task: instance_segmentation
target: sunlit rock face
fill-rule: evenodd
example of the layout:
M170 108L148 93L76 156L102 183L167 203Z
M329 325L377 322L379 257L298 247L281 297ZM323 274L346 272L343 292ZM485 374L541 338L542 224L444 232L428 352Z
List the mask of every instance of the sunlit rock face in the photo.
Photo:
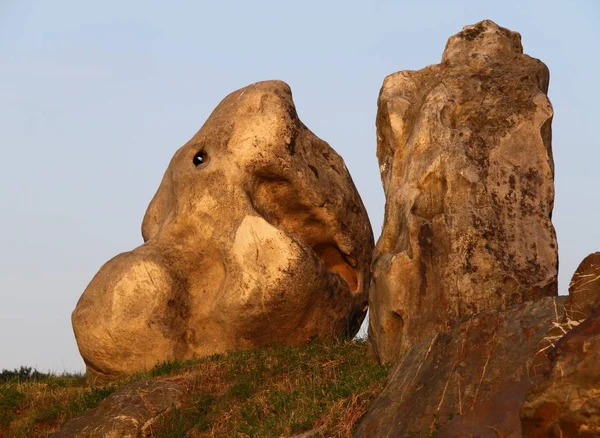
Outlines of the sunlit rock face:
M581 262L573 276L569 285L569 298L566 307L568 318L573 321L581 321L588 317L596 308L600 311L600 252L596 252L589 255Z
M367 214L341 157L325 142L319 139L298 119L289 86L279 80L256 83L231 94L220 103L197 134L175 153L143 220L142 231L145 243L132 251L118 255L103 266L86 289L73 312L72 321L79 349L92 379L109 378L152 367L159 361L188 358L279 343L299 345L316 338L352 337L358 330L366 312L373 238Z
M551 217L554 200L553 161L551 147L551 123L553 111L547 96L549 73L543 62L523 54L520 35L487 20L465 28L448 40L441 62L418 71L402 71L386 77L379 95L377 121L377 152L386 198L384 226L373 257L373 284L370 294L370 338L375 352L382 361L396 361L403 350L439 332L447 332L464 316L487 310L504 309L512 305L557 294L557 244Z

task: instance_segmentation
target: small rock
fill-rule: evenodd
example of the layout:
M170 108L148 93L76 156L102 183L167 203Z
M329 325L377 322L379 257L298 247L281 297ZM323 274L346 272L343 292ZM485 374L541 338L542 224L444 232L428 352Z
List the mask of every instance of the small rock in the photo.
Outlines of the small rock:
M184 393L183 387L174 383L165 381L140 381L122 388L105 399L95 408L85 412L80 416L70 421L58 432L52 435L53 438L104 438L147 437L152 436L152 425L161 417L167 413L173 408L180 406Z

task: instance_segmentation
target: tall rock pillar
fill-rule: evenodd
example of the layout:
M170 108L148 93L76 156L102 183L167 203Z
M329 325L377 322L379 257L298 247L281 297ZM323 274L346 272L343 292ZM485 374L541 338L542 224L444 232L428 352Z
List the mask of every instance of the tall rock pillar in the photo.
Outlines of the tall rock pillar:
M542 62L523 54L520 35L487 20L465 28L448 40L441 62L418 71L401 71L385 78L378 100L377 129L377 152L386 199L385 218L382 234L375 249L370 297L370 337L375 352L382 361L394 361L406 348L439 332L447 332L461 317L486 310L503 309L515 304L557 294L557 241L551 220L554 198L554 171L551 144L552 107L547 97L549 71Z

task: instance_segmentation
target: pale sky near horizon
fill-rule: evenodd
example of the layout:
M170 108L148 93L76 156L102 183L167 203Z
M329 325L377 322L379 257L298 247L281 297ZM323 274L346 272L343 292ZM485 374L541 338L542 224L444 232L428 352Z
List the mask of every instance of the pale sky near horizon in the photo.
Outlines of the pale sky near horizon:
M376 158L375 120L377 96L384 76L400 70L417 69L439 62L447 39L466 25L487 19L521 33L525 52L547 63L551 73L549 94L554 107L553 146L556 171L556 199L553 220L558 234L560 265L560 293L565 295L572 272L586 255L600 249L600 205L597 191L600 186L599 82L600 60L600 1L407 2L299 1L206 2L198 1L67 1L0 0L0 144L2 149L0 199L0 369L25 365L58 372L83 370L70 324L70 313L91 278L105 261L142 243L140 221L174 151L197 131L214 107L227 93L258 80L281 79L291 85L298 112L304 123L342 155L369 212L376 239L382 226L384 200Z

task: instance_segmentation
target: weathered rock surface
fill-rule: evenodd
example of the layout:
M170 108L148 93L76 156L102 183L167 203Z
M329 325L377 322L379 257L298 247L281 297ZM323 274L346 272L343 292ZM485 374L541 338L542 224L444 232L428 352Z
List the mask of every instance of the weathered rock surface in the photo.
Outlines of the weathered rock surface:
M549 333L562 319L566 297L547 298L526 302L503 311L493 311L477 314L457 324L451 332L436 335L425 341L412 346L402 357L391 373L385 388L372 405L357 429L355 437L410 437L420 433L424 437L437 425L442 424L454 415L469 416L469 412L475 410L481 414L481 422L471 421L463 431L466 437L476 429L480 431L488 426L509 430L519 424L519 407L525 396L529 379L533 380L547 369L548 361L546 357ZM454 436L450 427L445 436Z
M152 427L155 422L173 408L180 406L184 393L183 388L173 382L159 381L141 381L124 387L101 402L96 408L88 410L82 415L70 421L58 432L52 435L53 438L73 437L80 438L106 438L141 437L152 436Z
M505 309L512 305L557 294L557 244L551 217L554 199L553 162L551 147L551 123L553 111L546 94L549 80L548 70L542 62L523 54L520 35L486 20L463 30L448 40L441 63L416 71L402 71L386 77L379 96L377 121L378 157L386 198L384 227L374 253L372 286L370 294L370 337L375 352L382 361L396 361L406 349L438 333L448 332L461 317L486 310Z
M566 312L569 317L566 324L576 324L576 318L584 314L591 315L561 338L549 355L552 361L550 369L528 395L521 412L523 436L527 438L596 437L600 436L600 303L598 299L600 288L598 258L599 252L587 257L580 265L573 277L570 287L570 295L567 304Z
M279 80L256 83L231 94L220 103L197 134L175 153L143 220L142 231L145 243L132 251L118 255L103 266L82 295L71 317L80 352L93 379L104 379L151 367L158 361L187 358L277 343L297 345L312 339L355 335L366 313L373 238L367 214L340 155L303 125L297 116L289 87Z
M592 312L595 308L600 307L600 252L596 252L587 256L579 265L571 280L569 287L569 298L566 305L567 316L573 321L578 321L586 319Z
M552 367L550 372L529 394L521 412L523 436L528 438L557 437L600 437L600 312L596 312L577 327L563 337L551 353Z
M447 423L438 431L436 438L522 438L519 413L528 392L534 384L533 379L538 380L540 376L524 378L521 382L507 384L489 398L478 405L470 411L453 419Z
M569 380L562 382L562 376L557 379L556 371L552 368L560 365L550 363L546 355L537 354L533 366L536 374L534 378L529 377L518 383L508 385L477 406L472 410L454 419L441 428L436 436L440 438L477 437L495 437L518 438L522 437L521 419L519 414L531 389L536 385L530 397L536 399L528 402L525 409L528 434L541 437L560 436L559 430L563 430L563 436L584 436L571 424L561 426L554 424L563 422L563 417L572 417L567 422L575 420L573 415L565 415L568 407L559 403L571 391L572 405L586 404L579 395L588 393L594 388L593 377L596 381L595 386L600 388L600 376L592 377L590 387L584 386L585 393L580 392L582 384L581 378L575 370ZM570 286L570 294L565 303L564 314L560 322L555 324L544 338L539 350L554 358L556 351L550 351L556 344L561 345L563 336L579 324L581 320L600 308L600 252L587 257L580 265L573 277ZM549 377L554 373L553 385L549 385ZM578 426L589 427L582 422L580 417ZM575 356L575 361L582 358ZM575 348L576 355L580 352ZM571 354L565 351L561 354Z

